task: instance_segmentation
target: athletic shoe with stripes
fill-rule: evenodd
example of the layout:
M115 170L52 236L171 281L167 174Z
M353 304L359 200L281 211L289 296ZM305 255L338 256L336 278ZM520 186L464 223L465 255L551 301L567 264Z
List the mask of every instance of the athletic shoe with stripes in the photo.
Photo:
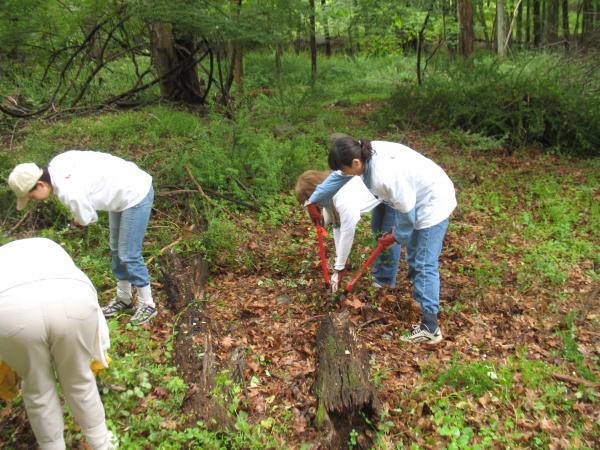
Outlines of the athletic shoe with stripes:
M427 344L431 345L439 343L443 338L441 331L439 327L432 333L425 328L419 324L413 326L413 329L410 335L401 337L402 341L414 344Z

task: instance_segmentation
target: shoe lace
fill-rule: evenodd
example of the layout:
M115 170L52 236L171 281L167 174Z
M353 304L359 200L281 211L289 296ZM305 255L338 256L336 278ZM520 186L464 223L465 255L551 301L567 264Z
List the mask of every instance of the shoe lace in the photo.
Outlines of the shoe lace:
M412 328L411 336L413 336L421 332L421 329L420 324L415 324L417 325L413 325Z

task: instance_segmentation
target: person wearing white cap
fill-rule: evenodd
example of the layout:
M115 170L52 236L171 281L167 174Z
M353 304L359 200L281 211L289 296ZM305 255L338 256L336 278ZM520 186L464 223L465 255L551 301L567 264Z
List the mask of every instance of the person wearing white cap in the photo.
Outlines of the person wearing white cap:
M86 226L98 220L97 211L109 211L110 246L112 258L112 271L117 281L116 297L103 310L105 316L110 317L133 309L132 298L132 285L136 288L138 302L130 322L138 325L147 322L158 314L152 295L149 274L142 256L142 246L153 203L154 191L152 185L152 177L133 163L106 153L91 151L70 150L54 157L46 167L42 168L33 163L18 164L9 175L8 184L17 196L17 210L23 209L29 200L44 201L52 194L56 195L61 203L68 208L73 216L75 225Z
M83 432L89 445L95 450L117 449L118 441L106 425L105 413L90 365L91 360L98 360L104 368L108 366L105 353L109 345L107 324L98 304L96 291L88 277L78 269L69 255L56 243L46 238L31 238L11 242L0 247L0 355L0 359L15 371L22 379L22 395L29 420L41 450L65 450L63 412L56 385L58 379L70 410Z

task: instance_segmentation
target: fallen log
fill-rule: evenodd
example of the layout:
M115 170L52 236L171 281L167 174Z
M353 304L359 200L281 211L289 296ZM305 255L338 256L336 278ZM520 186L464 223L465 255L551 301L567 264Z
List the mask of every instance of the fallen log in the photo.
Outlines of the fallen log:
M210 321L203 309L204 289L208 274L207 262L198 254L183 254L170 251L162 257L160 269L161 280L166 290L169 308L179 315L175 325L177 332L174 343L174 351L173 358L179 374L190 387L183 398L182 409L188 417L186 425L193 426L199 421L203 422L209 430L233 429L234 423L223 404L214 400L212 394L215 384L215 377L219 369L213 349L213 332Z
M348 320L348 312L329 314L320 324L317 331L317 374L314 388L317 400L316 426L321 429L330 428L325 445L330 449L348 448L351 436L353 449L369 449L372 444L372 428L379 413L380 404L374 388L369 382L369 366L366 352L357 342L356 335Z

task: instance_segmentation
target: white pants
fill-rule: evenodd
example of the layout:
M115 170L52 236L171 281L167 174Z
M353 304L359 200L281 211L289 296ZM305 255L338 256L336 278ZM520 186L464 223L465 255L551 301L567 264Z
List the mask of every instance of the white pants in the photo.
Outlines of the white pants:
M89 366L95 343L98 323L98 305L96 293L91 286L81 281L66 279L55 279L32 282L15 287L0 294L0 359L6 362L22 379L23 399L33 431L42 450L65 450L63 413L56 387L56 378L60 382L67 403L73 415L85 434L88 442L94 450L103 450L108 447L110 435L105 424L105 413L97 388L95 378Z

